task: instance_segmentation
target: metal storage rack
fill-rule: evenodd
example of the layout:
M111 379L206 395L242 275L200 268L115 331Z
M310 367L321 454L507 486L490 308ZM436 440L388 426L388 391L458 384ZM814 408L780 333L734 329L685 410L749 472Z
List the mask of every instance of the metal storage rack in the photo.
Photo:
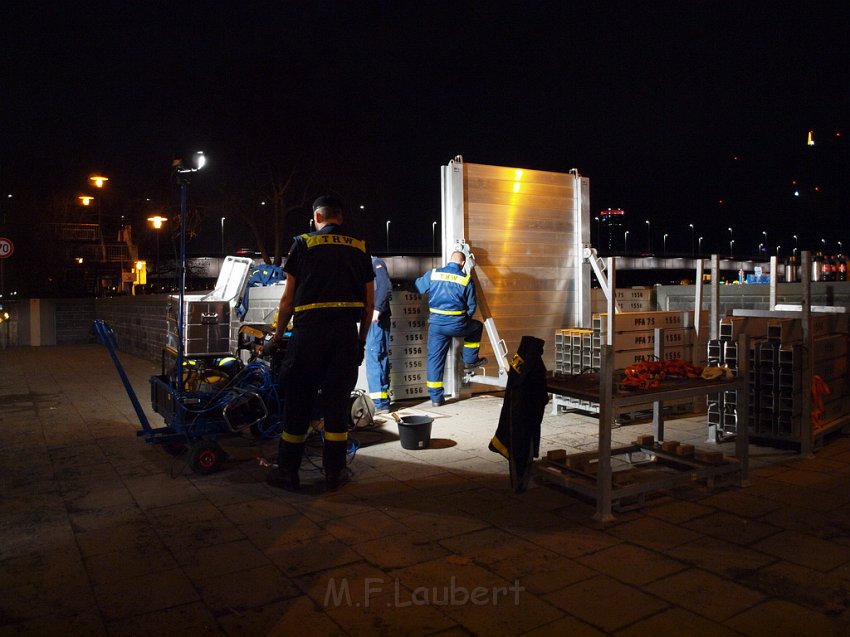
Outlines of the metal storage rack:
M848 307L813 306L811 300L811 281L809 276L802 276L802 297L799 304L777 304L776 257L771 257L770 310L735 309L727 321L739 321L741 330L756 327L761 338L756 340L754 330L750 329L751 345L748 354L751 369L749 386L750 408L746 422L751 436L760 440L797 444L803 457L808 457L827 435L838 430L846 431L850 426L850 404L848 368L848 338L849 329ZM831 388L831 395L821 407L820 422L814 423L812 387L814 375L823 378ZM803 274L811 271L811 254L804 250L801 254Z
M575 454L583 459L596 460L595 471L592 475L581 471L574 471L567 467L555 467L543 460L535 462L534 471L537 476L595 500L596 504L595 520L604 521L613 520L612 507L624 499L634 497L641 501L646 493L704 479L710 481L720 476L736 477L741 484L746 479L748 470L748 438L744 430L735 438L735 458L723 457L721 464L707 463L665 452L656 446L636 444L612 449L611 440L612 424L616 410L633 405L652 402L654 406L653 434L656 442L664 441L664 425L661 406L665 400L695 397L725 391L738 391L738 409L747 412L747 360L740 363L738 376L728 380L665 381L658 388L633 392L623 392L614 387L613 348L607 344L603 348L600 373L551 379L547 387L548 391L576 399L593 401L599 404L598 448L596 452ZM653 471L652 475L639 477L629 483L615 483L611 456L626 455L630 463L635 453L645 454L647 461L642 466L651 465L654 470L663 465L668 472Z
M617 411L633 405L651 402L653 406L653 441L664 441L663 401L729 392L738 393L736 409L742 414L748 414L748 360L745 355L738 362L737 375L731 379L715 380L665 381L658 388L632 392L620 391L614 384L614 349L610 337L614 331L615 302L613 294L608 293L607 332L609 338L600 347L599 373L549 379L547 390L557 395L567 396L575 400L595 402L599 405L598 447L596 451L566 456L564 466L555 467L543 460L534 462L533 471L536 476L595 500L596 508L595 519L605 522L613 519L612 509L615 502L619 505L626 498L635 497L641 503L646 493L702 479L711 482L720 475L735 478L743 485L748 473L748 439L745 427L735 438L735 454L733 458L720 455L720 463L705 462L668 453L655 445L634 444L612 450L612 425ZM615 481L611 457L622 455L636 467L663 468L667 471L653 471L632 481ZM595 471L576 471L569 467L569 459L578 457L584 461L595 461ZM662 359L665 339L662 328L654 331L655 355ZM616 275L613 258L608 258L607 264L609 292L615 289ZM748 352L747 336L742 335L737 344L739 351ZM632 456L639 453L646 459L640 464L634 463ZM701 296L697 296L696 307L701 307Z

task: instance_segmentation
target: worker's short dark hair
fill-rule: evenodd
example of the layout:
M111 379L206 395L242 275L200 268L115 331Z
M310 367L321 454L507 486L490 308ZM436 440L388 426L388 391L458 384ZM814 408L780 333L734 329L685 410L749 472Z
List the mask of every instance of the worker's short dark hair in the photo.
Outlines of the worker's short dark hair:
M334 213L330 213L329 217L342 213L343 205L341 199L333 195L324 195L317 198L313 203L312 208L313 212L321 208L328 208L333 209Z

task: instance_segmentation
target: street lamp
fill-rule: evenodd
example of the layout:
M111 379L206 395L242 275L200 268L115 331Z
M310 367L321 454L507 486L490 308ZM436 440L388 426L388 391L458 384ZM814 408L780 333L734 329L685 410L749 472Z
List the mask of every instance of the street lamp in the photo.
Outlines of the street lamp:
M692 257L696 256L695 255L695 251L694 230L694 225L693 223L689 224L689 225L691 233L692 253Z
M646 220L645 222L647 226L647 253L651 253L651 227L650 220Z
M698 254L701 258L702 253L701 252L701 245L703 238L701 235L698 239Z
M822 246L822 251L825 255L826 251L826 240L822 238L821 240Z
M762 230L764 249L766 252L768 244L767 239L767 232Z
M597 228L597 242L601 247L601 221L599 216L595 216L594 218L596 222Z
M104 187L105 183L109 178L104 176L95 174L89 177L89 180L96 188L101 189ZM98 198L97 203L97 207L98 223L100 226L101 220L101 204L100 200L103 198Z
M179 157L173 160L172 165L180 187L181 208L178 274L178 303L177 326L177 354L171 380L171 389L178 388L178 395L183 395L186 386L183 381L184 349L184 328L185 310L184 306L186 275L186 244L188 204L188 192L189 176L203 168L206 162L206 158L203 151L198 151L186 157Z
M160 247L160 231L163 226L163 223L168 219L159 215L156 215L147 219L151 224L156 233L156 259L155 263L156 275L156 287L160 287L160 271L159 267Z
M779 245L777 245L776 248L776 255L778 259L780 255L780 250L781 246Z
M730 240L729 244L730 248L730 258L732 258L734 257L733 248L734 244L734 240Z
M668 232L663 235L663 253L665 257L666 255L666 241L668 236Z
M837 243L839 250L839 254L840 256L843 252L842 251L842 243L843 242L839 241Z
M624 254L628 254L628 243L627 245L629 230L624 231Z
M386 248L388 254L389 252L389 228L391 221L392 220L387 220L386 223Z
M432 222L432 253L436 253L435 233L435 229L437 224L436 220Z
M221 219L221 252L224 257L225 250L224 227L226 217L222 216Z

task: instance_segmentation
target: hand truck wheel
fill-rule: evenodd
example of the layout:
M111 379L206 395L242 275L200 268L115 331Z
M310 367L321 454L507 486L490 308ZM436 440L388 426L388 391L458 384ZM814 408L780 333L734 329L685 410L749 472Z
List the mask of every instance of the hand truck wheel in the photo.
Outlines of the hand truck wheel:
M228 455L217 442L200 440L192 445L189 461L190 467L194 473L201 475L206 475L214 473L218 471L223 467Z

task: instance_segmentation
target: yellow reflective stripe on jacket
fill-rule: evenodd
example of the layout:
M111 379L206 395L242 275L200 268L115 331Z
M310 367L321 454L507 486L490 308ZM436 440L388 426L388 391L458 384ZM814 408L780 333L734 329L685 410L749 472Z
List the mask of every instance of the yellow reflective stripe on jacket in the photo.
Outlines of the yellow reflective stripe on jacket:
M373 399L382 399L390 397L388 392L371 392L370 394L369 392L369 397Z
M313 303L294 307L294 312L299 312L316 309L337 308L362 308L366 306L363 302L322 302L318 303Z
M285 442L296 444L304 443L307 437L306 434L297 435L288 433L284 431L281 434L281 439Z
M427 381L426 384L427 387L432 389L441 388L443 387L443 382L441 381Z
M430 312L433 313L445 315L461 315L465 313L463 310L444 310L432 308L428 308Z
M334 234L326 234L312 235L305 234L301 235L309 249L319 245L335 245L355 248L365 253L366 251L365 241L344 235Z
M340 433L330 432L326 430L324 434L325 440L333 442L346 442L348 439L348 433L344 432Z
M465 342L464 345L465 348L480 348L480 342Z
M490 443L500 454L507 459L510 459L509 449L499 440L497 436L495 436L491 439Z
M456 283L460 285L465 286L470 282L470 275L462 276L446 272L440 272L436 270L432 270L431 277L431 281L443 281Z

